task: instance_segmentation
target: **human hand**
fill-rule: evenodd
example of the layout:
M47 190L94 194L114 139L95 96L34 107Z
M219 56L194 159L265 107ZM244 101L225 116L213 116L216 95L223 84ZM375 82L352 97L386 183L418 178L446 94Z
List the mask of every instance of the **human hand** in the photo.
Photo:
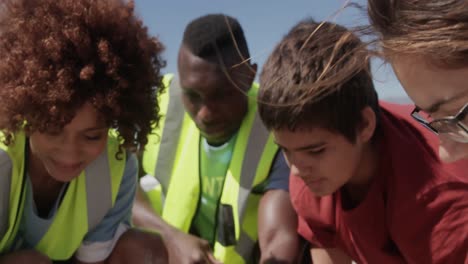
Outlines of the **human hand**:
M180 230L175 229L166 235L169 236L165 238L169 253L169 257L170 263L179 264L222 264L222 262L216 260L212 253L208 242L207 241L192 235L181 232Z

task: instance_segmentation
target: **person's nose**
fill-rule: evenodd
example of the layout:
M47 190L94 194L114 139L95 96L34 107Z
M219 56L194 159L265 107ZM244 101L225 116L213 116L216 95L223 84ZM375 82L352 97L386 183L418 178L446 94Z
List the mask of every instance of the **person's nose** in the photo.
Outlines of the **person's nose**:
M309 164L296 155L292 154L287 154L289 155L286 155L287 162L290 168L291 172L291 174L299 177L303 178L307 175L310 174L311 168L311 164Z
M208 124L216 120L218 115L219 115L219 108L217 103L210 102L206 102L208 103L203 104L200 109L198 113L198 118L200 121L201 119L203 123L207 123Z
M59 157L64 161L69 161L70 163L75 161L79 159L80 153L80 145L77 139L73 137L69 136L63 136L59 142L60 144L58 148L59 150Z

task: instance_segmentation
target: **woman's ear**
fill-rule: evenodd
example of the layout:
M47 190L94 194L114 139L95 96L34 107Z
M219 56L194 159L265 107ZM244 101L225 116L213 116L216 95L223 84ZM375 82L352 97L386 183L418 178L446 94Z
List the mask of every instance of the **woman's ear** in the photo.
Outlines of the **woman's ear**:
M362 119L360 124L358 127L357 136L359 141L365 143L371 140L375 132L377 123L377 118L376 114L373 109L369 106L367 106L361 111Z

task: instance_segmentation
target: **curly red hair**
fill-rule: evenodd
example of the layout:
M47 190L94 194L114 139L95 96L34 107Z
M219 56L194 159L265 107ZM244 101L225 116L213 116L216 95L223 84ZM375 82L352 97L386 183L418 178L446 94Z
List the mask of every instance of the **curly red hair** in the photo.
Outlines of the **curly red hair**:
M159 40L149 35L146 27L134 14L134 3L121 0L3 0L0 6L0 128L6 137L4 143L9 144L13 138L14 133L24 129L27 133L59 131L73 118L77 110L86 102L91 102L102 115L108 125L117 130L122 141L121 147L132 150L137 146L147 144L147 135L151 130L153 125L157 125L160 117L156 97L162 90L162 77L159 70L166 64L160 57L163 47Z

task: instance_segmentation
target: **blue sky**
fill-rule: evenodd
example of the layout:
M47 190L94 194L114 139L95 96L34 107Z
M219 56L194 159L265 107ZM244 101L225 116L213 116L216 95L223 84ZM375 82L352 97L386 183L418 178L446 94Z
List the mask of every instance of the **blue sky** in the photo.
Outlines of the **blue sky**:
M348 8L335 16L333 15L342 7L345 0L293 0L289 1L271 0L240 0L236 1L218 0L135 0L137 13L148 27L151 34L159 37L164 44L166 49L163 55L167 62L164 72L175 72L177 52L180 45L184 27L194 18L210 13L224 13L237 18L243 27L248 43L253 62L257 63L260 68L275 45L292 26L303 18L311 17L317 20L331 20L343 25L361 25L367 22L366 14L356 9ZM392 72L390 67L377 60L373 65L375 84L381 98L406 97L401 87ZM356 0L361 4L365 4L366 0Z

